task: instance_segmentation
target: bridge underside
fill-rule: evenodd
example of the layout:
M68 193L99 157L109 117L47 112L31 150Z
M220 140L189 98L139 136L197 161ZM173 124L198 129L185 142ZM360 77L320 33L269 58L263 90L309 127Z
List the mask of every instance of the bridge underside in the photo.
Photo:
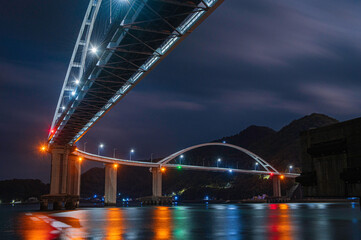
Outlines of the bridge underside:
M57 110L55 117L57 119L52 127L49 141L49 145L72 145L77 141L103 116L143 78L212 12L221 4L224 0L191 0L187 1L173 0L133 0L127 15L122 19L116 20L109 31L106 43L98 48L99 55L87 66L80 85L75 91L74 97L63 110Z

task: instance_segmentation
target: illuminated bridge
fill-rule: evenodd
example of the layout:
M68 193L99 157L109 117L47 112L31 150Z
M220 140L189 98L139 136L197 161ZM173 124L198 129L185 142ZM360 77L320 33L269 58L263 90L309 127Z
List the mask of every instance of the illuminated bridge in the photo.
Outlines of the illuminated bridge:
M85 15L70 62L53 120L49 136L49 145L73 145L101 118L159 63L206 18L221 4L223 0L115 0L111 1L91 0Z
M116 171L113 163L150 167L153 174L153 196L161 196L161 170L163 166L176 167L169 162L172 156L159 163L142 163L128 160L110 159L75 150L75 143L138 83L224 1L221 0L90 0L75 45L66 74L49 133L48 140L48 147L52 160L50 194L42 197L42 207L46 208L48 202L54 202L54 209L60 209L63 203L70 209L75 207L79 199L81 166L79 156L87 159L106 163L105 172L105 201L109 204L114 204L116 199ZM227 171L244 172L248 173L281 175L278 171L253 153L247 152L266 170L253 172L237 169L226 169ZM192 166L184 166L185 169L216 171L225 171L221 168L208 168ZM278 189L276 195L281 194ZM294 177L292 174L285 177Z
M118 165L124 165L150 168L153 175L153 196L158 197L162 196L162 173L168 168L172 168L188 170L221 172L254 174L261 175L269 175L273 181L273 190L274 196L279 197L281 196L281 189L280 180L286 177L289 178L294 178L299 176L299 174L293 173L282 173L277 170L266 161L257 155L241 147L235 145L224 143L212 142L214 143L206 143L193 146L183 149L157 162L134 161L130 160L113 158L87 153L83 151L77 150L72 153L80 158L77 158L83 160L83 159L100 162L107 163L106 172L108 172L108 176L106 176L106 182L114 185L113 187L105 186L106 193L105 195L107 199L116 197L116 171ZM231 148L237 150L246 154L258 164L261 166L259 170L244 169L225 167L213 166L201 166L177 163L172 161L190 150L209 146L219 146Z

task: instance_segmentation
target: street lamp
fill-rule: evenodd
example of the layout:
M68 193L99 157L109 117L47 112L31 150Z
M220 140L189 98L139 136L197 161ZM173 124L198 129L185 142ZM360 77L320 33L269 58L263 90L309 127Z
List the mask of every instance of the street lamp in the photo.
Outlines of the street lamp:
M93 54L96 54L98 50L96 47L93 47L90 49Z
M182 160L184 157L183 153L181 156L180 154L180 164L182 164Z
M116 158L116 150L118 149L114 148L113 149L113 158Z
M98 155L100 155L100 148L101 150L104 146L105 145L101 143L100 145L99 143L98 150Z
M136 150L132 149L130 151L130 160L133 160L131 159L132 155L135 151Z
M219 163L221 162L221 158L218 158L217 161L217 167L219 167Z
M293 166L291 164L289 167L289 172L291 172L293 168Z
M255 170L257 170L258 166L259 163L257 161L255 164Z

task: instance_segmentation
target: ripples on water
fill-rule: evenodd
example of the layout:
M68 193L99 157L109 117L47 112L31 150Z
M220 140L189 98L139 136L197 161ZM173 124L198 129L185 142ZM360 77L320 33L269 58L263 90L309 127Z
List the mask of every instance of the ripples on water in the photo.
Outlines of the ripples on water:
M49 239L172 239L303 239L344 239L361 239L361 213L358 204L352 203L333 204L329 203L291 203L287 204L243 204L239 205L225 204L203 205L191 205L167 207L157 206L141 207L101 208L85 208L73 211L51 212L33 212L22 209L6 207L0 209L0 239L32 239L36 240Z

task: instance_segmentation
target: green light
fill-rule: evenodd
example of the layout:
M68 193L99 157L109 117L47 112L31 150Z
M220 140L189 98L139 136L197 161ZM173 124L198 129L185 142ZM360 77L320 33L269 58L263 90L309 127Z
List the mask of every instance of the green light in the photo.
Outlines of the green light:
M179 169L179 170L183 168L179 165L179 166L176 167Z

